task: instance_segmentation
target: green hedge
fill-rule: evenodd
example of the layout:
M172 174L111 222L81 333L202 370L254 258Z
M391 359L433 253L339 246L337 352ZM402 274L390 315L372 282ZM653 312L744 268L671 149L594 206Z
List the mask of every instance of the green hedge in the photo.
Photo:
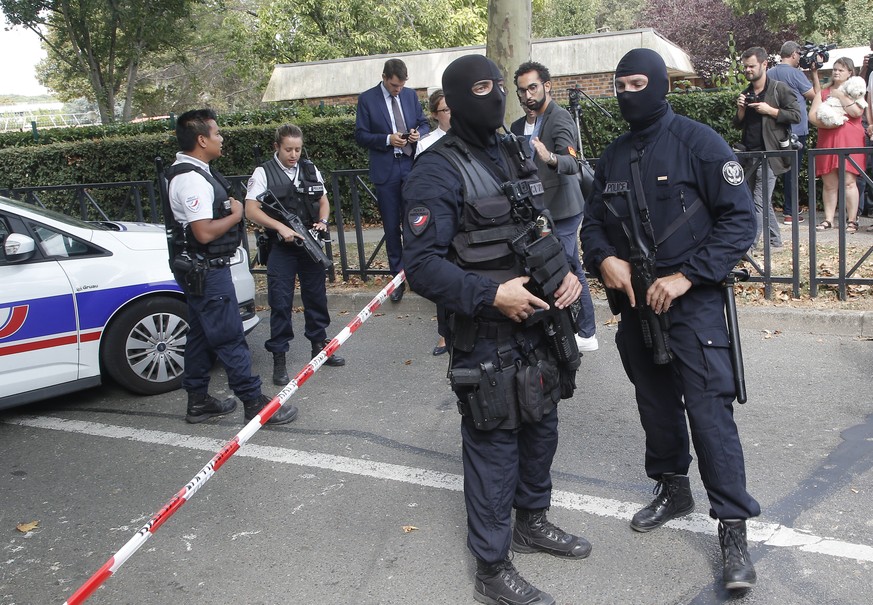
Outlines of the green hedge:
M173 133L175 115L169 118L148 120L140 122L61 128L38 129L36 139L31 130L0 133L0 148L39 146L65 142L79 141L118 136L138 136L144 134ZM277 107L266 110L256 110L223 114L219 118L219 122L223 127L247 125L278 124L288 121L308 121L316 117L328 117L354 115L355 110L354 106L313 106L299 102L287 106Z
M154 157L159 154L169 163L175 156L176 144L167 124L163 123L159 133L139 132L132 136L102 136L97 138L0 149L0 188L145 180L154 180ZM339 116L311 117L318 108L297 107L219 117L224 139L224 156L215 162L215 167L225 175L248 175L255 165L253 147L260 146L263 158L272 153L272 137L276 125L293 119L304 130L307 153L329 181L331 172L337 169L367 168L367 152L354 144L354 107L328 109ZM741 132L731 126L737 93L731 91L670 94L669 99L676 112L710 125L730 143L738 142ZM606 118L588 101L582 103L582 114L592 142L583 134L583 149L588 157L598 157L608 143L627 129L614 98L604 98L597 101L614 116L613 120ZM117 193L104 195L99 201L110 216L118 216L113 210L124 203ZM377 220L379 215L367 195L361 195L365 220ZM58 138L89 133L89 129L58 129ZM344 212L350 212L350 197L342 191ZM806 195L806 170L801 175L801 197ZM781 188L777 188L774 199L780 202ZM810 137L810 146L815 144L814 131Z

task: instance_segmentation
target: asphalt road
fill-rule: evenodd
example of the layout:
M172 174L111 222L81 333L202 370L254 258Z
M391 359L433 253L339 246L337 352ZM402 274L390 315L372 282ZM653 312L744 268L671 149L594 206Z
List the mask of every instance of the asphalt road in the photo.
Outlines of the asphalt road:
M271 604L280 603L347 604L472 603L473 560L466 549L458 414L445 379L446 357L431 357L437 329L429 306L410 296L370 318L341 349L349 364L343 368L322 367L293 397L301 416L291 425L262 429L87 601L96 604ZM648 535L632 532L627 523L634 511L649 501L653 485L642 471L643 439L630 389L612 340L614 328L600 324L601 350L584 358L576 397L559 405L561 440L553 469L555 491L550 517L566 530L584 534L595 548L587 561L563 561L541 554L514 557L523 575L565 604L853 604L870 603L873 587L873 396L871 390L873 351L870 340L819 324L813 315L788 323L778 316L744 316L743 331L749 403L735 410L746 454L750 489L765 511L751 528L751 548L760 584L746 596L730 596L720 588L721 559L714 527L696 469L691 472L697 512ZM84 392L0 413L0 605L62 603L136 533L242 426L242 410L220 421L188 426L184 421L184 393L149 398L134 397L112 384ZM334 335L363 306L357 298L334 298ZM269 330L265 321L249 336L258 369L268 378L271 364L261 345ZM292 346L290 369L294 374L308 362L308 342ZM214 394L227 393L223 372L215 371ZM15 527L35 520L39 525L25 534Z

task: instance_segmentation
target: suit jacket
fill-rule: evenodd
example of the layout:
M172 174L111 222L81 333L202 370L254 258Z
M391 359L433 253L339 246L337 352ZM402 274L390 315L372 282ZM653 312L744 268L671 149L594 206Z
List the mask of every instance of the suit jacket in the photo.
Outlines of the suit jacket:
M561 107L552 98L543 115L539 117L541 123L538 137L547 149L552 150L558 162L556 167L549 166L534 154L534 160L538 170L538 175L544 186L544 203L555 220L565 219L581 214L584 208L584 199L581 191L578 173L579 167L576 158L569 154L571 148L578 154L575 122L568 111ZM510 131L522 137L524 129L524 116L511 124Z
M371 181L379 186L388 179L394 154L394 148L386 143L387 137L394 132L391 125L391 119L380 83L359 95L356 114L355 139L358 145L369 149L369 170ZM422 135L430 131L430 127L416 93L413 89L403 88L398 98L405 122L408 129L415 128Z

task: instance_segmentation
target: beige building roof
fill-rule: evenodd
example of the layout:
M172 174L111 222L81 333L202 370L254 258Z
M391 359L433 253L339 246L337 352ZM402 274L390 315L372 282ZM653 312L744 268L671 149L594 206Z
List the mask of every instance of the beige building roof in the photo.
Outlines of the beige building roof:
M409 73L408 87L416 89L432 89L440 86L442 74L447 65L460 56L473 53L486 54L484 45L393 54L276 65L263 97L263 101L274 101L327 98L357 94L379 83L385 59L394 57L402 59L406 63ZM531 58L548 66L553 77L612 72L622 56L631 49L643 47L653 49L664 58L671 77L694 77L696 73L687 54L680 48L650 28L617 32L600 33L532 41Z

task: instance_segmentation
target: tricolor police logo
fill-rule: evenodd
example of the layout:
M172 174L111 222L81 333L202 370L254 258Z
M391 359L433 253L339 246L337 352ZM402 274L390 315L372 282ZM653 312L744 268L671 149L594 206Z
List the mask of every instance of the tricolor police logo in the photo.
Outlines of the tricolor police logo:
M723 165L722 172L724 178L727 183L733 186L738 186L744 182L744 172L741 166L737 161L732 160L727 162Z
M424 206L416 206L408 211L408 223L413 234L417 236L424 232L430 222L431 214L429 209Z

